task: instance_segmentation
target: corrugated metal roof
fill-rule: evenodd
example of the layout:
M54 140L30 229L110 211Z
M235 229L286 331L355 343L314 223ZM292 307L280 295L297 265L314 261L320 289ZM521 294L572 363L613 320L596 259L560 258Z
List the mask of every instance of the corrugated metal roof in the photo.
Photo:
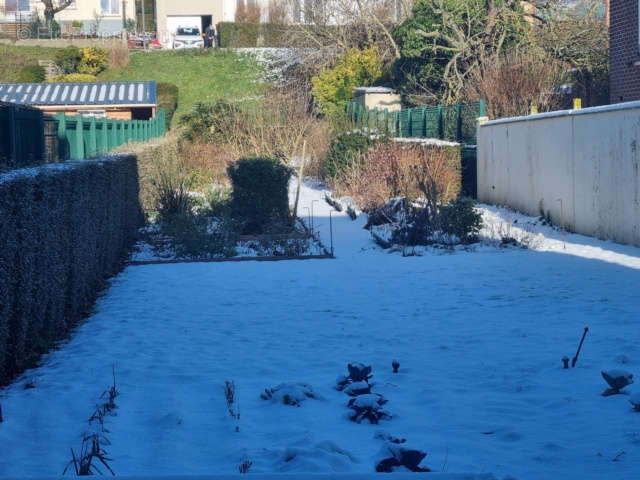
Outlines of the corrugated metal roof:
M138 82L101 82L79 83L0 83L0 102L4 102L23 105L147 105L156 104L156 85L154 81Z

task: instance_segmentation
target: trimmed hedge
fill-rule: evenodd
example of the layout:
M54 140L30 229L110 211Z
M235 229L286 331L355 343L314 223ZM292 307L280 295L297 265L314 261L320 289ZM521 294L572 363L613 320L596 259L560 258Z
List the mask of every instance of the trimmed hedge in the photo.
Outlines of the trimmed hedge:
M0 178L0 308L0 385L5 384L25 369L33 366L38 358L62 338L89 313L99 291L105 286L107 277L117 274L143 220L139 203L137 159L129 155L95 161L75 162L14 171Z
M333 36L328 34L339 30L340 26L326 26L304 25L305 30L312 29L315 34L313 40L306 35L301 34L299 25L272 24L268 23L256 24L240 22L221 22L216 25L217 30L219 46L223 48L251 48L258 47L281 48L318 48L316 41L320 41L327 46L334 44Z
M229 166L228 173L233 185L233 190L231 202L231 210L234 217L240 221L242 234L258 234L271 233L277 230L285 230L291 226L291 218L289 210L288 187L293 170L281 164L277 160L265 157L256 157L252 158L244 158Z

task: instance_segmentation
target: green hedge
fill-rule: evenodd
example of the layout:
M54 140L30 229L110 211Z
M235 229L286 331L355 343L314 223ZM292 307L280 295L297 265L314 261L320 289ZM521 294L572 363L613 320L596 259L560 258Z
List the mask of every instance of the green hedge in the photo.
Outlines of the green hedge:
M143 220L139 203L137 159L129 155L98 161L74 162L16 171L0 178L0 303L0 385L5 384L25 369L34 365L36 360L90 312L95 299L108 277L118 272Z
M317 40L328 46L335 43L334 36L339 26L327 26L295 25L271 24L267 23L261 24L226 22L219 22L217 28L219 46L225 48L250 48L259 47L282 48L318 48ZM312 29L314 34L312 39L301 31L301 27L307 30Z
M169 130L171 125L172 119L178 107L179 101L179 88L175 84L161 82L157 84L158 109L165 109L165 115L166 130Z
M291 227L291 219L289 210L288 187L293 170L279 163L274 159L263 157L255 157L253 158L244 158L229 166L228 173L233 185L233 190L231 202L231 209L234 217L240 221L241 233L246 234L256 234L273 233L277 230L285 230Z

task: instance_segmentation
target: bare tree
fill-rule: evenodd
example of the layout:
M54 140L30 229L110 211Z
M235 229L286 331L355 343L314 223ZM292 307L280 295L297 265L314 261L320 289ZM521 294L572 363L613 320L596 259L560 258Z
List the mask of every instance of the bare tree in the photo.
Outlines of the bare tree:
M70 6L75 0L61 0L55 3L54 0L41 0L45 7L44 14L46 22L49 26L54 19L55 14L56 14Z

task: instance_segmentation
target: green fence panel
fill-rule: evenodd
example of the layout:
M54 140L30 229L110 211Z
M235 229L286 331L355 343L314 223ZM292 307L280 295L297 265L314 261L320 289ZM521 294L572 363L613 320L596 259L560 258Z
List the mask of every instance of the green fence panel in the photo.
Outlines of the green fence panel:
M386 110L370 109L365 108L354 102L349 102L345 108L345 114L355 125L383 131L389 135L403 137L438 138L468 144L475 144L477 117L486 116L486 106L484 100L476 102L413 108L390 113Z
M97 137L96 126L96 121L94 116L85 125L86 145L86 154L87 158L97 157L98 153Z

